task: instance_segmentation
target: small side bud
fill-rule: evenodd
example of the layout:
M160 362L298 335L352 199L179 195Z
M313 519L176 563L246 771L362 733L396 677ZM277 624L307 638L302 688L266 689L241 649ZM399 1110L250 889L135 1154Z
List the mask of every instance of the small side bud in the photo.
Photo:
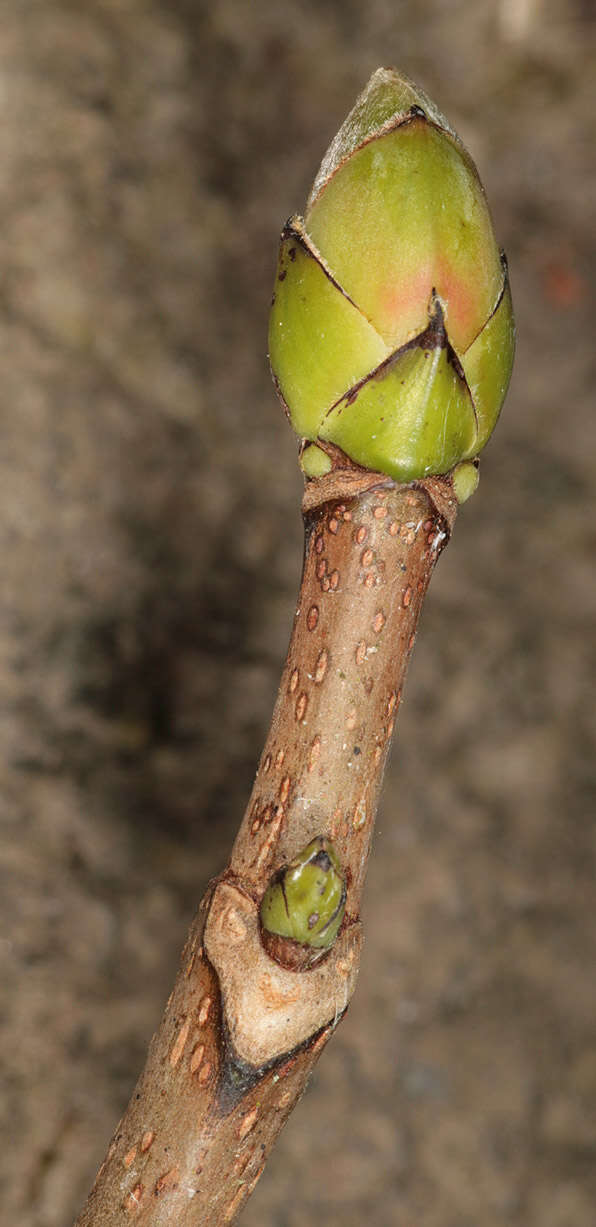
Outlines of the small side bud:
M345 913L346 892L345 883L340 864L331 842L323 836L317 836L288 864L281 867L273 877L263 896L260 910L261 932L264 947L271 958L286 968L303 971L313 966L329 951L337 936Z
M323 476L331 471L332 463L326 452L316 445L312 444L305 447L302 452L300 459L300 465L304 474L307 478L312 479Z
M479 483L479 479L478 462L464 461L455 467L452 474L453 488L455 495L460 506L464 503L475 493Z

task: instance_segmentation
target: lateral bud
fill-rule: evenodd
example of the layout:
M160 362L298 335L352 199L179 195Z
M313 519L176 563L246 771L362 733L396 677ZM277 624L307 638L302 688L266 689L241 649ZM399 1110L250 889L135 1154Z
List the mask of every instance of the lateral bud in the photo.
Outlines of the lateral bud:
M261 938L266 952L274 961L290 970L303 971L313 967L330 950L338 935L345 912L346 892L345 882L337 855L330 840L321 835L312 840L299 854L275 873L263 896L260 909Z

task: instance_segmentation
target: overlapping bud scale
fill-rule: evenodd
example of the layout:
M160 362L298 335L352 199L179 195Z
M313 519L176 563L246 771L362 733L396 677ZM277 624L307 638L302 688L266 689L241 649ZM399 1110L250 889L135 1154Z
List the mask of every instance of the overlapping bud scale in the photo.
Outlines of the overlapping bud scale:
M305 218L291 217L282 233L269 336L270 361L276 384L297 434L312 442L333 443L359 464L405 481L450 471L456 463L476 456L492 433L509 383L514 349L514 326L506 263L496 245L485 195L474 164L445 119L423 92L393 70L379 69L373 77L329 149L313 187Z
M261 929L266 942L272 937L283 938L306 949L306 959L301 960L303 966L313 965L333 944L341 926L345 910L346 888L338 857L330 840L323 836L316 836L295 858L276 873L264 894L260 909ZM275 950L279 957L279 945Z

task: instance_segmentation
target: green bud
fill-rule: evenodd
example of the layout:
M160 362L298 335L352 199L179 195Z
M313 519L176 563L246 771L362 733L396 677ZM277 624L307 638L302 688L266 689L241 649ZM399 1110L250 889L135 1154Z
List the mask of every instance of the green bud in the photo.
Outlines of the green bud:
M317 836L295 858L276 873L266 890L260 908L261 927L266 946L277 959L291 966L304 968L313 964L333 945L339 931L345 911L346 891L340 864L331 842L323 836ZM270 937L289 940L290 950L285 949L284 957L280 957L280 943L271 944ZM306 949L292 952L292 944Z
M340 448L354 461L403 482L451 470L457 462L475 457L493 431L508 385L514 352L514 328L506 262L497 249L485 196L474 164L449 124L421 90L393 70L378 69L327 152L311 193L305 219L293 216L283 230L270 323L269 346L273 375L296 432L310 441L327 440Z
M328 455L318 446L311 444L306 447L303 451L300 458L300 465L305 475L309 478L314 478L322 476L330 472L332 467L332 462Z
M465 461L456 466L452 473L453 490L460 506L467 501L475 492L478 486L479 480L479 475L477 463Z

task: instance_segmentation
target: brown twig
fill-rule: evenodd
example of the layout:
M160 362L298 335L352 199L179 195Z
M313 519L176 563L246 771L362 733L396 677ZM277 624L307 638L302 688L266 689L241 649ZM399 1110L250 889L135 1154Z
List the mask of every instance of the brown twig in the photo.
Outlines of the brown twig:
M232 1222L256 1185L273 1142L304 1088L315 1061L346 1009L354 987L360 954L360 899L382 776L422 603L436 559L449 537L457 505L450 478L435 478L401 487L385 476L343 465L336 455L332 472L308 484L304 499L305 560L294 627L273 718L252 794L226 870L207 890L185 946L177 979L136 1088L76 1227L113 1227L130 1222L147 1227L217 1227ZM347 907L340 935L326 957L309 971L283 969L264 951L259 930L259 902L274 872L319 833L332 839L347 881Z

